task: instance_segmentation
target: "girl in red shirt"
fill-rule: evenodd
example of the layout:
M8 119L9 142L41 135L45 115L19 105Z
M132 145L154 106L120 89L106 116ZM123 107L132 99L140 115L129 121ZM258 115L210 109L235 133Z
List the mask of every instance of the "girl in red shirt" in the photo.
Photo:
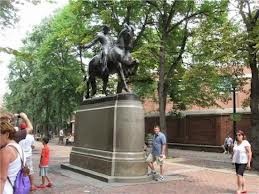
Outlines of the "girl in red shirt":
M53 186L52 185L52 184L47 175L48 173L49 154L50 153L48 145L49 139L45 137L42 140L43 145L44 147L42 149L41 154L40 165L39 163L40 172L39 174L42 178L42 184L38 187L40 188L44 188ZM47 178L48 183L49 184L45 185L45 181Z

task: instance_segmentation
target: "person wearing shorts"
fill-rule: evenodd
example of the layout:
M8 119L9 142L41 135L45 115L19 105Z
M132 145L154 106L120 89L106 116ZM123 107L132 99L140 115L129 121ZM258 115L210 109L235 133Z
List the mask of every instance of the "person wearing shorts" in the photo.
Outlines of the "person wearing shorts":
M34 147L34 141L35 143L34 136L31 134L27 134L25 139L21 140L19 143L19 144L24 152L24 154L26 158L26 165L29 169L30 170L29 177L31 184L31 191L33 191L37 189L34 184L33 174L34 174L33 166L32 155L32 150ZM25 130L27 126L25 123L21 123L20 128L20 130Z
M154 129L154 133L152 145L152 150L150 154L148 156L146 160L147 163L151 170L151 175L152 175L156 174L153 163L156 162L160 167L160 174L158 180L164 180L164 173L163 166L165 157L166 143L166 139L165 135L161 132L159 126L155 126Z
M42 184L37 188L41 188L52 187L52 184L49 178L48 177L48 169L49 159L50 151L48 145L49 139L46 137L45 136L42 140L43 148L42 148L40 161L39 168L40 168L39 175L40 176L42 177ZM47 179L48 183L46 186L45 183Z
M237 178L237 184L238 188L236 192L237 194L246 193L245 183L244 174L246 168L249 169L251 168L250 164L251 162L252 154L251 150L251 146L250 144L246 139L244 132L240 130L238 130L236 134L236 140L234 144L232 156L232 161L235 165L236 172Z

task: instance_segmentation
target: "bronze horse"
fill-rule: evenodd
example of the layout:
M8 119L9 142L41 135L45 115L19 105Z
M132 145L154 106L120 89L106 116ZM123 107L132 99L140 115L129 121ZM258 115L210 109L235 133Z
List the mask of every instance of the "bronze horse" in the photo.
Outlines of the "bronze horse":
M107 89L107 85L109 80L109 75L117 73L118 74L118 78L117 93L121 93L123 89L127 92L130 92L127 85L126 80L129 76L134 74L137 70L139 62L135 59L133 59L130 53L130 49L132 48L133 39L134 35L134 30L132 26L125 25L123 30L120 33L118 39L116 43L109 51L107 57L107 70L103 70L101 62L101 57L102 59L101 53L93 57L89 63L88 70L88 78L86 82L86 98L93 97L96 93L96 77L101 78L103 82L103 94L108 95ZM90 84L91 86L91 97L90 94Z

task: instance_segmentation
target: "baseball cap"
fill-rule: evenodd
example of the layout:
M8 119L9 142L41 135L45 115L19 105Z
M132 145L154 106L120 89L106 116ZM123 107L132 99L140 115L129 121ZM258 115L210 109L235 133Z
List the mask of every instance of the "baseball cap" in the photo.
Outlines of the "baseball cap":
M21 130L24 129L28 128L27 127L26 123L21 123L19 127L20 127Z

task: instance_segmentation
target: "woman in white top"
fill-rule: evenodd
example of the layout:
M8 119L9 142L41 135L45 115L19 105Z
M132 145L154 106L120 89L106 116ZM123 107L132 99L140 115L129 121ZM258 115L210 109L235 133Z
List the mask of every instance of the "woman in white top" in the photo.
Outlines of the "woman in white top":
M8 177L12 184L13 186L17 175L21 168L21 160L16 150L17 149L21 155L22 151L20 146L13 140L15 135L15 130L11 124L5 121L1 121L0 124L0 147L2 147L0 150L0 194L13 194L13 189L10 183L7 178Z
M232 161L235 165L237 178L237 184L238 188L236 193L238 194L242 193L246 193L245 182L245 180L243 176L244 174L245 168L250 169L251 167L250 165L252 156L251 147L250 143L246 140L245 141L246 137L243 131L239 130L236 133L236 140L234 144L233 151Z

